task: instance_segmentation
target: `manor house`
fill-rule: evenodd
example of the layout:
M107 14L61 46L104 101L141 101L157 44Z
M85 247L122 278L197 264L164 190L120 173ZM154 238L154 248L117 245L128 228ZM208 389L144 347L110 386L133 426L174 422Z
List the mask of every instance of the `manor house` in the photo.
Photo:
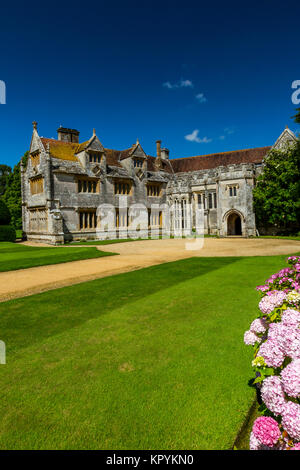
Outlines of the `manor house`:
M261 171L264 159L272 148L280 148L297 140L296 136L286 127L273 146L255 148L191 157L170 159L169 150L161 147L161 141L156 141L156 157L147 155L138 140L131 147L124 150L115 150L104 147L94 131L92 137L85 142L79 143L79 131L72 129L59 127L57 139L40 137L37 128L38 123L34 122L27 166L21 166L23 230L29 240L57 244L73 240L103 238L107 237L107 233L101 233L97 208L102 204L114 206L115 230L110 237L125 237L131 222L128 210L120 209L120 199L126 199L128 207L133 204L143 204L148 212L148 227L160 230L164 222L161 207L168 206L173 207L170 215L171 233L181 228L188 233L195 228L195 207L202 207L204 215L204 233L222 236L256 236L255 217L253 210L252 191L257 177ZM158 211L150 211L153 206L158 207Z

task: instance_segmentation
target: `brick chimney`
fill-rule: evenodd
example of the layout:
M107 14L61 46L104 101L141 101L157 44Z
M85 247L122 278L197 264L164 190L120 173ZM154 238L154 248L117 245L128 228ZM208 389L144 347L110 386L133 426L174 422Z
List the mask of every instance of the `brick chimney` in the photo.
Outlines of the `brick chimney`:
M78 131L74 129L64 128L60 126L57 130L58 136L58 140L60 141L76 143L79 143L79 131Z

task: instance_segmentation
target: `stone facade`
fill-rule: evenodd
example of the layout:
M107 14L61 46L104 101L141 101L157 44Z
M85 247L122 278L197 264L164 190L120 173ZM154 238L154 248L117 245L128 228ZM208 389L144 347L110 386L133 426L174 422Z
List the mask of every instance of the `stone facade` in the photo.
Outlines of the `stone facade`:
M280 148L296 140L295 135L286 128L273 146L209 155L175 159L169 159L169 151L161 146L161 142L157 141L157 157L147 155L138 141L128 149L121 151L104 148L94 131L92 136L87 142L79 143L79 132L73 129L58 128L58 140L39 137L37 124L33 122L34 126L30 147L30 154L26 168L21 166L23 230L28 240L45 242L52 244L61 244L67 241L85 239L127 237L130 230L131 215L127 208L120 208L120 200L129 207L133 204L144 204L148 214L148 220L140 236L146 236L148 227L159 233L164 223L161 208L171 207L170 218L171 233L175 234L182 229L185 235L196 227L196 207L202 208L204 216L204 233L222 236L239 235L247 237L256 235L255 218L253 210L252 189L268 152L273 147ZM99 228L100 212L96 210L103 204L115 208L114 217L116 224L115 229L102 232ZM158 208L151 212L154 203Z

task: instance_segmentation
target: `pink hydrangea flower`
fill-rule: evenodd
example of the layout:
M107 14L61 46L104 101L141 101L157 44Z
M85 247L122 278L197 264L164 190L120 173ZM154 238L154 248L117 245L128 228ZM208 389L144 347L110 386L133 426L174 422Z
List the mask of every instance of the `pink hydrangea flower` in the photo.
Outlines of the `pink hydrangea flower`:
M299 442L295 444L290 450L300 450L300 442Z
M300 325L300 312L294 309L286 309L282 314L282 315L281 319L283 324L289 326L294 326L296 327Z
M268 339L268 340L261 345L257 354L257 356L262 356L264 359L268 367L272 367L276 368L281 366L284 360L284 354L276 341Z
M275 308L281 306L283 302L286 298L286 293L282 292L284 291L272 290L274 291L267 292L267 293L262 299L259 303L259 307L262 313L267 314L271 313Z
M245 332L244 337L244 343L247 345L251 345L253 346L256 342L260 343L261 341L261 340L256 334L249 330Z
M251 323L250 330L251 331L257 334L263 333L266 331L267 327L266 321L262 318L257 318Z
M283 369L281 373L282 382L283 388L287 395L295 398L300 397L300 359L294 360Z
M278 441L281 435L281 433L278 424L274 419L270 417L263 416L256 419L253 425L252 431L254 435L258 440L260 442L264 445L269 447L273 447Z
M261 396L263 401L269 410L276 415L281 415L285 405L286 401L284 392L280 378L277 376L269 376L263 381L261 389Z
M280 343L281 345L282 350L284 351L285 355L293 359L300 359L300 329L290 327L285 330L285 333L281 339Z
M269 290L269 286L267 285L260 285L256 287L256 290L263 292L265 292Z
M271 448L262 444L255 436L253 432L251 432L250 437L250 442L249 444L250 450L271 450Z
M300 405L290 401L285 404L282 414L282 421L281 423L284 429L288 434L292 438L299 442L300 438Z
M290 325L286 325L282 322L278 323L274 323L270 324L268 332L268 340L274 341L282 351L284 355L289 357L293 359L300 358L300 329L294 327Z

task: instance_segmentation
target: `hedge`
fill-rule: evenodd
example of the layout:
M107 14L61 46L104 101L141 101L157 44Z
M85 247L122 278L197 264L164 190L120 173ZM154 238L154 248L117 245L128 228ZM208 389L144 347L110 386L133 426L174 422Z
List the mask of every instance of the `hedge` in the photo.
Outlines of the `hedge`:
M11 215L9 210L7 206L1 198L0 201L0 225L7 225L10 223L11 219Z
M0 243L1 241L5 241L14 242L16 239L16 231L13 226L7 225L0 225Z

